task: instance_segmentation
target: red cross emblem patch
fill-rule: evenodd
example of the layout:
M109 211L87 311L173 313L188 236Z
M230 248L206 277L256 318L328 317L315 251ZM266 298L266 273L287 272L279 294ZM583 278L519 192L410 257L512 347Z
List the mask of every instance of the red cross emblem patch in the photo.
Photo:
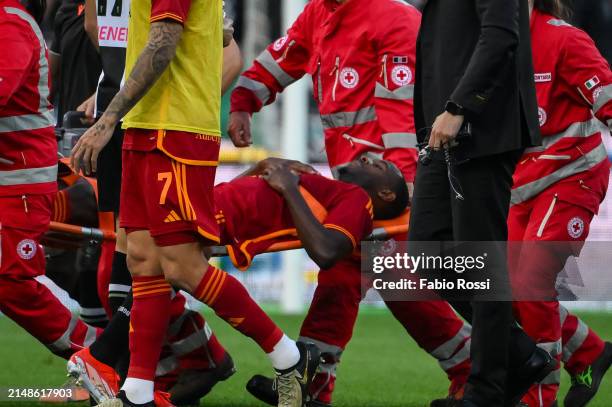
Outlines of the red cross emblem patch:
M540 127L544 126L547 121L547 114L545 110L541 107L538 107L539 123Z
M579 217L574 217L568 222L567 229L568 233L571 237L575 239L580 237L583 234L584 230L584 221Z
M382 254L382 255L389 256L393 254L396 250L397 246L396 242L393 238L389 240L388 240L383 243L381 248L380 250Z
M32 259L35 255L37 250L37 245L35 241L30 239L21 240L17 246L17 252L19 256L23 259L28 260Z
M410 83L412 80L413 75L409 67L405 65L399 65L394 67L391 73L391 78L394 84L398 86L404 86Z
M351 89L356 87L359 81L359 75L354 68L347 67L342 69L339 75L340 82L342 86L348 89Z

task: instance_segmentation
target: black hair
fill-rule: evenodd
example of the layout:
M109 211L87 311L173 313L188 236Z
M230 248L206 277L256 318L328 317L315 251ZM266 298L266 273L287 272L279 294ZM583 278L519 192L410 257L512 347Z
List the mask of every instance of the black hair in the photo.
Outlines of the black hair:
M407 185L405 180L402 176L393 174L395 175L390 178L388 188L395 193L396 196L393 202L388 203L378 210L376 214L376 219L385 220L392 219L398 217L405 210L409 203L409 194Z
M570 7L566 4L564 0L534 0L534 8L544 13L552 15L557 18L565 20L569 20L571 18L572 14Z
M45 14L46 8L46 0L21 0L21 3L32 16L40 26L42 22Z

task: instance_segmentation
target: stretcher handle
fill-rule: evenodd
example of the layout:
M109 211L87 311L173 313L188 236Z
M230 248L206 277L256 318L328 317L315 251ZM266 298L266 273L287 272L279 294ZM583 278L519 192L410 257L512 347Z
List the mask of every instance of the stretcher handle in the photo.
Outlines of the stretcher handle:
M115 232L111 231L104 231L98 228L79 226L61 223L52 221L49 228L50 231L63 233L80 237L87 239L99 241L115 241L116 237Z

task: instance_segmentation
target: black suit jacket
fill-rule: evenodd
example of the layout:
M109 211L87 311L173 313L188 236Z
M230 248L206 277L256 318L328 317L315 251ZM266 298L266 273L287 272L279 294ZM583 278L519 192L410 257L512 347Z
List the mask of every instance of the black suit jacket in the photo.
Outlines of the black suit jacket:
M444 111L445 104L449 99L467 109L466 120L472 124L472 137L457 147L457 154L462 158L471 158L506 152L540 144L538 113L531 54L528 0L429 0L424 9L417 47L415 98L415 121L417 130L432 126L436 117ZM419 134L419 142L424 142L422 130Z

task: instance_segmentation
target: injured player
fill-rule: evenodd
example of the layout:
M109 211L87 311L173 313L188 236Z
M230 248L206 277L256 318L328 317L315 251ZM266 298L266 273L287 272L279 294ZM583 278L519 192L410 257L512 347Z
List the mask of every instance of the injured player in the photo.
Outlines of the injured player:
M296 162L277 159L265 160L235 180L215 186L216 218L220 226L222 243L227 245L236 265L242 258L248 264L253 256L264 251L275 242L299 238L311 258L323 269L329 269L358 248L359 242L369 235L372 229L372 219L391 219L402 213L408 204L408 191L402 175L394 165L386 161L365 158L355 161L343 171L341 178L352 184L332 180L316 174L309 166ZM102 387L110 395L116 393L118 384L115 373L108 360L96 360L85 350L76 354L87 355L88 368L78 370L84 384L97 383L90 391L98 393ZM117 339L128 335L129 324L114 324L114 319L122 316L121 312L116 314L106 331L92 346L107 346L111 343L127 343ZM117 354L122 349L114 349Z

